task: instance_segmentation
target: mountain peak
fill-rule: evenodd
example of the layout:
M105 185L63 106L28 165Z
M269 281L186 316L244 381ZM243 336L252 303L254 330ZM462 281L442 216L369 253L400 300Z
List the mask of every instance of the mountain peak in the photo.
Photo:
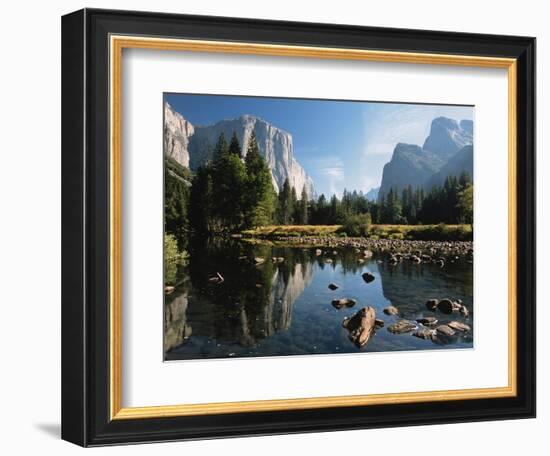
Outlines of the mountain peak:
M315 191L312 179L308 175L294 156L292 135L261 118L250 114L244 114L236 118L221 120L211 125L198 126L194 127L179 114L172 110L169 104L165 102L165 153L192 170L196 169L212 158L214 147L220 135L224 135L228 142L234 132L241 146L241 158L246 156L249 140L254 132L261 153L270 168L273 184L276 191L281 188L286 178L299 195L304 187L309 197L315 197ZM184 150L185 154L178 155L171 152L175 143L179 147L176 151ZM179 122L173 122L174 117Z
M387 194L392 188L399 190L409 185L413 187L431 188L433 184L438 183L448 175L459 175L463 170L472 174L473 162L473 121L469 120L458 121L445 117L436 117L431 123L430 133L424 143L423 147L411 144L399 143L395 146L391 160L384 166L379 198Z
M432 121L429 135L424 142L423 149L431 152L438 156L445 161L465 146L473 143L473 122L468 120L462 120L459 124L456 120L444 117L438 117Z

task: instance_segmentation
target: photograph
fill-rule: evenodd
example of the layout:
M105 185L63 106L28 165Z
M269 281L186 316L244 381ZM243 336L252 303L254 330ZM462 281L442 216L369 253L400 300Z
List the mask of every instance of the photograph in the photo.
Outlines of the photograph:
M304 99L197 94L165 93L163 97L164 207L164 361L228 358L474 348L473 258L474 200L474 106L372 101Z

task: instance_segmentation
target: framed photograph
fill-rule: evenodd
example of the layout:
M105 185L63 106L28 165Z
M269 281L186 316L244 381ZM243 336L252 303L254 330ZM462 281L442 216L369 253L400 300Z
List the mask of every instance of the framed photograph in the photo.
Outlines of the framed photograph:
M62 175L63 181L62 438L83 446L535 417L535 38L86 9L62 17Z

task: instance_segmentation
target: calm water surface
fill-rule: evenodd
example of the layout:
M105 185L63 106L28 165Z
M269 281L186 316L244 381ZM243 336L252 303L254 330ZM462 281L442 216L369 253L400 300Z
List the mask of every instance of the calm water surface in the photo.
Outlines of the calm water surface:
M461 259L446 264L443 268L431 263L416 264L406 260L396 265L389 264L384 254L376 252L362 264L358 260L364 257L352 248L323 250L323 255L316 255L316 248L280 247L217 239L195 245L191 248L189 262L166 272L174 275L178 285L175 291L165 297L165 326L164 343L166 360L176 360L239 357L370 352L451 348L471 348L473 344L473 277L472 265ZM387 329L388 325L401 319L415 320L424 316L436 316L440 324L454 320L466 323L472 328L472 332L441 345L406 334L392 334ZM342 327L342 321L367 305L375 308L377 318L384 320L385 327L378 329L365 347L358 348L349 340L347 331ZM470 311L470 316L464 319L460 314L447 315L428 311L424 305L429 298L460 298ZM335 298L352 298L358 302L354 307L337 310L330 303ZM389 305L399 308L399 316L386 316L382 310ZM360 276L368 270L376 279L368 285ZM220 284L209 280L219 272L225 280ZM250 259L256 257L265 258L265 263L255 266ZM327 287L333 282L340 287L333 292Z

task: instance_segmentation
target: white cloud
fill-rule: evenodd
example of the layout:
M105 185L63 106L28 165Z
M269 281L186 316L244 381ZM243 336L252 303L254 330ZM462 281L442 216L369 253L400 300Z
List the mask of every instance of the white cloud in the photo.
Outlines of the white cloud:
M328 188L330 194L336 193L337 194L341 194L341 185L345 177L345 170L343 162L339 157L333 156L325 157L308 158L305 166L307 171L313 178L315 182L320 184L320 188Z

